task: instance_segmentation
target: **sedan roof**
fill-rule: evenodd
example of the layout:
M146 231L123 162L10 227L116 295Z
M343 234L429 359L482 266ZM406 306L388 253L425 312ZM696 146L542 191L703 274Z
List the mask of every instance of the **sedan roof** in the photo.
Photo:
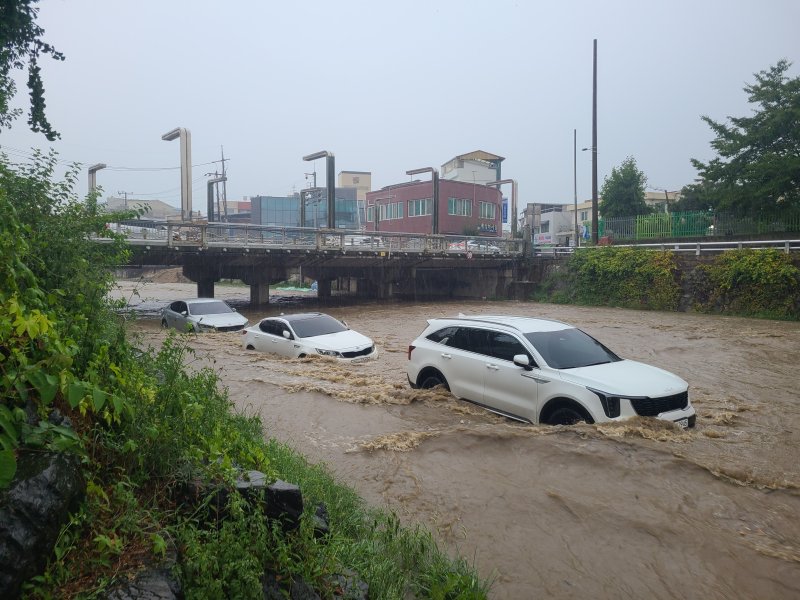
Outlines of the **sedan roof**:
M287 314L276 315L268 318L279 318L284 320L288 322L300 321L321 316L329 316L319 312L313 312L311 313L301 313Z

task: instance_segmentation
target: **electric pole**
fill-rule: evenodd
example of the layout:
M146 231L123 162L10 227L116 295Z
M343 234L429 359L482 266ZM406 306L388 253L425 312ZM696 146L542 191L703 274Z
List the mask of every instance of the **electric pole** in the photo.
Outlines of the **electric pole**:
M596 246L599 240L598 235L599 218L598 211L598 185L597 162L598 145L597 138L597 39L593 40L593 94L592 117L592 243Z
M222 189L222 193L220 194L218 183L216 184L217 200L217 213L220 217L220 220L228 221L226 189L226 183L227 179L226 174L226 169L225 162L231 159L226 159L224 155L224 149L221 145L221 160L211 162L220 162L222 172L221 177ZM219 173L215 171L214 176L218 177Z

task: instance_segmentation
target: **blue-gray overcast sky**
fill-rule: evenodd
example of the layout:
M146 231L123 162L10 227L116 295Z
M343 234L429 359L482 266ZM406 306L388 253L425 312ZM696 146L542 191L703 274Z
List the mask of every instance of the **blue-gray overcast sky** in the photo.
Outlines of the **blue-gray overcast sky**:
M347 0L264 1L144 0L131 1L43 0L38 21L45 30L44 39L66 55L66 62L42 59L48 118L63 138L52 144L27 130L24 116L0 136L0 145L16 159L32 147L57 149L62 160L110 165L96 176L106 196L128 191L130 198L159 199L180 207L179 171L128 171L116 169L178 167L179 142L162 142L161 135L178 126L191 130L195 209L205 210L205 174L219 168L220 147L228 158L228 200L257 195L286 195L307 186L304 174L314 168L301 157L323 149L335 153L337 170L371 171L374 189L407 180L406 169L440 165L457 155L480 149L505 157L502 175L519 181L520 203L573 201L573 129L577 129L577 193L580 201L591 197L591 153L579 150L591 145L592 41L598 42L598 183L628 156L634 157L652 188L678 190L697 176L689 158L711 159L711 130L699 119L704 113L717 120L751 113L743 86L783 57L793 62L790 76L800 73L800 3L796 0L542 1L410 0L394 2ZM27 109L25 80L20 77L15 105ZM320 184L324 183L324 160L315 161ZM87 191L82 177L79 192Z

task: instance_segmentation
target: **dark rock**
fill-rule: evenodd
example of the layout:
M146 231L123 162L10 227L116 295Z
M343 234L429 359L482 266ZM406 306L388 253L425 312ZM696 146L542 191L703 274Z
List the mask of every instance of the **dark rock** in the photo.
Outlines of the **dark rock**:
M116 586L105 595L105 600L180 600L183 596L181 586L169 569L164 568L146 570L139 573L132 581Z
M18 472L10 487L0 493L0 598L18 598L22 583L43 570L55 544L62 525L68 520L70 512L76 511L85 494L85 485L76 456L64 454L23 452L18 457Z
M72 423L70 419L62 414L58 408L52 410L48 417L48 421L52 424L57 426L72 427Z
M294 578L283 584L274 573L266 572L262 579L264 600L287 600L286 591L288 587L288 598L291 600L320 600L320 597L308 583L298 578Z
M315 513L313 519L314 531L315 537L319 538L324 537L329 534L329 518L326 505L321 502L316 505Z
M350 600L368 600L369 596L368 594L369 588L368 584L360 579L357 573L350 571L345 571L344 573L333 576L331 583L334 588L334 597Z
M281 520L286 528L290 530L299 527L300 523L300 518L303 512L303 498L299 486L280 480L278 480L266 488L266 498L265 515L271 519Z

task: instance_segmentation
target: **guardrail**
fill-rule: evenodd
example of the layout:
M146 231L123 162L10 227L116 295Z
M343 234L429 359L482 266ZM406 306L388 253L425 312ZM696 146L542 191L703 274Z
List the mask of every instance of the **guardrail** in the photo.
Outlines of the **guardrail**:
M216 247L241 248L338 250L344 253L372 251L377 252L412 252L454 255L463 254L467 256L521 255L523 251L523 240L504 238L377 232L289 227L278 227L231 223L212 223L206 224L180 223L151 227L143 227L127 224L109 223L107 229L111 232L125 236L129 243L135 245L151 245L171 247L196 247L209 248Z
M704 254L716 254L730 250L747 248L754 249L764 249L771 248L781 250L786 253L795 252L800 252L800 240L752 240L748 241L725 241L656 243L634 244L614 244L613 247L631 247L665 251L666 250L681 253L691 253L697 256ZM559 257L571 255L576 249L572 247L534 247L533 252L535 256L548 257ZM597 246L582 246L576 251L583 251L593 249Z

